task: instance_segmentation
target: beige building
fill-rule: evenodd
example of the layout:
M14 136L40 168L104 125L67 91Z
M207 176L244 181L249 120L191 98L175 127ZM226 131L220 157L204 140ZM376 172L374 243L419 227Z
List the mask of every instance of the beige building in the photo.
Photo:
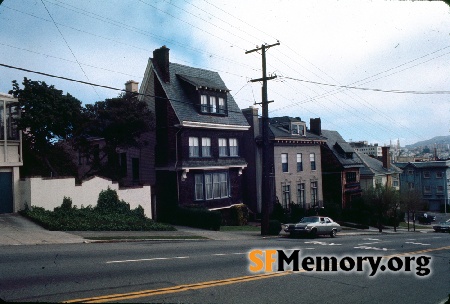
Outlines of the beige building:
M322 136L316 135L308 131L305 123L299 118L285 117L270 118L270 130L269 134L272 151L273 163L273 177L272 181L275 200L281 204L284 209L289 209L292 203L306 209L323 205L322 173L321 158L321 146L327 141ZM250 130L247 134L246 145L245 149L248 166L244 173L247 192L244 195L245 202L254 212L261 213L261 174L262 170L261 149L261 132L260 121L257 108L250 108L242 111L251 125Z
M19 187L19 182L20 178L19 173L19 167L23 165L22 154L22 135L17 128L15 121L19 114L18 100L9 94L0 93L0 213L8 213L17 212L19 209L19 198L20 194Z

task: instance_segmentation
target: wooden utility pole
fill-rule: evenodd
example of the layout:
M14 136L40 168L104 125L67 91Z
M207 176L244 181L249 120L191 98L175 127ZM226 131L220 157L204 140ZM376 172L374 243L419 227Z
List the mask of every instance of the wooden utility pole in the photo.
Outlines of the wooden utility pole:
M262 89L262 135L263 139L262 160L262 187L261 191L262 195L261 222L261 235L269 235L269 220L271 208L273 201L273 183L272 179L273 171L273 159L270 154L273 153L273 149L271 149L269 139L269 127L268 104L273 101L268 101L267 88L267 81L276 78L276 75L267 77L266 72L266 50L274 46L281 45L279 42L271 45L264 44L255 49L244 52L247 54L262 50L262 78L250 80L253 82L257 82L262 81L263 84Z

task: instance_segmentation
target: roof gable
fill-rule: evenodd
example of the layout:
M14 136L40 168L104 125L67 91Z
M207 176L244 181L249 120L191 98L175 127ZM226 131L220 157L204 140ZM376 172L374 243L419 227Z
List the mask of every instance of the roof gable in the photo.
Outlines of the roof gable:
M150 68L147 70L155 74L165 93L177 117L181 124L193 122L198 124L198 126L207 127L210 125L219 125L224 127L229 126L236 126L248 129L249 125L243 114L218 73L213 71L197 68L169 62L170 82L163 81L162 76L154 66L154 61L151 57L149 61ZM197 101L191 98L183 87L183 83L187 83L196 87L202 87L224 91L227 97L227 106L228 116L209 115L200 113L196 107Z

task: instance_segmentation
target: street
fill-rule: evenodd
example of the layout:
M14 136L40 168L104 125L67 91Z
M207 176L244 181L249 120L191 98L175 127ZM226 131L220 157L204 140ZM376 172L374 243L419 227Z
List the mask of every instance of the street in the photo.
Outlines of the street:
M319 237L314 239L281 237L242 240L222 241L215 240L131 242L22 246L0 246L0 297L3 301L20 302L55 302L72 301L204 303L292 303L296 302L313 303L409 303L413 302L432 303L444 303L450 292L450 234L428 232L394 234L339 236L335 238ZM250 261L247 254L254 249L299 249L302 256L344 257L369 256L431 256L430 275L417 276L417 265L413 261L410 271L380 271L371 278L369 270L361 272L353 271L294 271L253 273L249 271Z

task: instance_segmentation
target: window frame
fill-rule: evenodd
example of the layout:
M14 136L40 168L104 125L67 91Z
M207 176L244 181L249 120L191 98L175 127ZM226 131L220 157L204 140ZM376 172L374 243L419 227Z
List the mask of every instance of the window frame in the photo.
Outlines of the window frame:
M297 157L296 155L297 161L297 172L302 172L303 170L302 155L302 153L297 153Z
M230 138L228 139L229 155L231 157L238 157L239 155L239 148L238 139L236 138ZM236 145L231 145L234 144Z
M288 153L281 153L281 168L283 173L287 173L289 172L288 159Z
M227 157L229 156L228 145L228 140L225 138L218 138L219 156L220 157Z
M189 137L189 157L192 158L196 158L200 157L200 153L199 138L197 137Z
M301 207L305 207L306 203L306 198L305 183L298 183L297 186L297 204L303 206Z
M314 207L318 202L318 182L316 181L311 181L311 203Z
M227 94L222 92L203 91L199 93L200 97L200 113L205 114L209 114L227 116Z
M315 158L315 153L310 153L310 160L311 170L313 171L317 170Z
M209 201L213 200L226 199L231 197L231 190L230 185L229 172L220 172L206 172L198 173L194 174L194 201Z
M290 184L288 183L284 183L284 181L281 185L282 195L282 205L284 209L288 208L291 201L291 193Z
M353 171L349 171L351 172L346 172L345 179L346 177L346 183L353 183L357 182L357 173Z
M201 157L212 157L211 152L211 138L209 137L202 137L201 153Z

